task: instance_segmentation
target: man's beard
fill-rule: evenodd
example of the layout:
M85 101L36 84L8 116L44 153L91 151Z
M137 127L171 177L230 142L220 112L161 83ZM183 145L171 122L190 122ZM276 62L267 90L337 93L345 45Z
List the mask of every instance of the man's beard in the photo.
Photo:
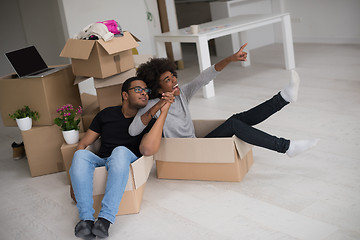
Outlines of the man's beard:
M143 108L147 105L147 102L143 104L131 104L131 107L136 109L139 110Z

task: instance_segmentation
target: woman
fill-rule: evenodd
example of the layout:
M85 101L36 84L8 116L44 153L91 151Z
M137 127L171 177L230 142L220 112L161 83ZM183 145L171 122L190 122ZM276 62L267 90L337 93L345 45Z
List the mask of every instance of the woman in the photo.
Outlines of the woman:
M207 84L213 79L231 62L242 61L246 61L247 53L243 51L247 44L244 44L239 51L204 70L200 75L190 82L180 88L177 81L176 67L174 63L167 59L163 58L155 58L145 63L140 65L137 71L137 76L145 81L147 85L152 91L148 105L139 111L133 121L129 128L129 134L133 136L140 134L153 117L158 117L160 113L159 109L167 102L172 102L163 129L163 137L168 138L195 138L195 133L188 105L192 97L199 89ZM250 144L286 154L291 157L295 156L309 149L317 144L318 139L308 140L290 140L273 136L255 128L253 126L263 121L276 112L280 110L288 104L296 101L297 97L300 79L296 72L292 70L292 76L288 86L270 99L255 107L247 111L235 114L228 119L221 125L205 136L209 138L224 137L230 137L235 135L242 140Z

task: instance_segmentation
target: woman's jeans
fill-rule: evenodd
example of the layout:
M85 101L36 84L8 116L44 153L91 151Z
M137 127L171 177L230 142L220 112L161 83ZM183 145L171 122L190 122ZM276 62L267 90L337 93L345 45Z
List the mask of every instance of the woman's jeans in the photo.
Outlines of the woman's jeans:
M128 180L130 164L136 160L137 156L125 147L119 146L114 149L110 157L106 158L101 158L95 154L87 150L80 150L76 151L73 158L71 167L69 171L79 213L80 220L90 220L94 221L94 216L95 211L93 208L93 174L96 167L105 166L108 173L105 194L103 198L101 210L98 217L104 218L113 223L115 222L115 217L118 211L119 205L125 189Z
M241 113L235 114L228 119L221 125L206 136L208 138L230 137L235 135L242 140L250 144L276 151L281 153L285 153L289 147L290 141L283 138L279 138L268 134L253 127L252 126L257 124L263 121L269 117L273 114L282 109L282 108L289 103L283 99L279 93L270 99L255 107L247 111Z

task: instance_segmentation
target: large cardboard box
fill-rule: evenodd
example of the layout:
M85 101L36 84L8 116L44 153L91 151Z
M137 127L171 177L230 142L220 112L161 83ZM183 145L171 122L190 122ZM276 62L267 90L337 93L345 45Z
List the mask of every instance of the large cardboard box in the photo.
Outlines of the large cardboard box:
M96 89L97 97L100 109L101 110L107 107L112 106L117 106L122 104L122 94L121 96L122 85L128 78L133 77L136 75L136 70L134 68L130 69L130 70L105 79L100 79L94 78L94 85Z
M34 177L63 171L65 170L61 152L61 147L64 141L60 128L56 125L50 126L34 127L27 131L21 131L29 167L30 169L31 176Z
M83 76L101 78L105 78L122 72L134 68L134 61L131 49L137 47L138 45L135 38L128 32L124 32L124 36L120 37L115 37L111 40L106 42L101 39L99 40L89 40L69 39L66 43L60 55L62 57L71 58L72 62L73 72L76 76Z
M131 214L138 213L140 210L142 199L145 188L146 183L150 172L153 165L153 157L149 156L147 157L143 156L134 162L130 165L129 178L122 199L120 203L119 208L117 215ZM93 196L94 202L95 216L97 216L101 208L101 202L105 192L106 182L107 176L107 172L105 167L96 168L94 173Z
M140 209L143 194L147 180L153 165L153 157L151 156L147 157L143 156L134 162L130 165L129 177L119 208L117 215L131 214L138 213ZM93 187L93 196L94 202L93 206L95 210L95 216L96 218L101 208L101 202L105 192L106 183L107 179L107 171L105 167L97 167L94 172ZM68 179L71 186L71 181L69 173L73 156L76 150L77 144L68 145L64 143L61 147L62 154L64 163L67 173ZM94 149L88 149L95 152L96 152L97 147Z
M156 161L157 174L157 178L174 179L201 180L218 181L241 181L248 171L253 163L252 146L242 141L235 136L227 138L201 138L225 121L223 120L193 120L197 138L170 138L162 139L160 150L153 156Z
M55 118L58 117L57 109L63 105L68 103L72 104L76 107L81 104L78 86L74 86L73 84L75 77L72 72L70 64L66 67L59 71L44 77L38 78L12 78L12 75L7 76L0 78L0 110L4 126L17 126L16 121L10 118L8 114L13 114L17 109L21 108L25 105L27 105L33 110L39 112L40 117L38 121L33 121L33 126L52 125Z

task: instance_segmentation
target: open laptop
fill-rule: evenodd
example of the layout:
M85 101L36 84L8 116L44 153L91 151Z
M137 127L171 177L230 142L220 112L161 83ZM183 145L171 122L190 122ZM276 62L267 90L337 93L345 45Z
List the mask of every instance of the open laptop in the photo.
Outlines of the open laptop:
M49 68L35 47L35 46L28 47L13 51L5 54L8 60L12 66L19 78L34 78L43 77L60 70L64 68L64 66Z

